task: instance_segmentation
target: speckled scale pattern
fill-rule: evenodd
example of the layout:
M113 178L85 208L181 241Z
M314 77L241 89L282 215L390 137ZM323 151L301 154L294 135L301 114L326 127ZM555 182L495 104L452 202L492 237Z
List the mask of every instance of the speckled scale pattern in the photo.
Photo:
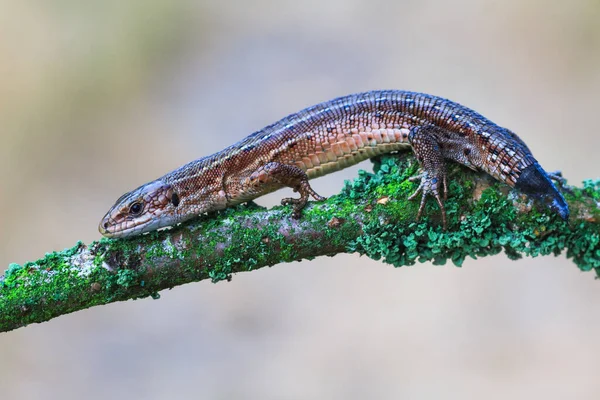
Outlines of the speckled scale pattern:
M284 203L294 205L294 215L298 217L309 196L320 198L310 187L308 179L324 175L352 165L371 157L411 147L420 161L423 171L419 188L423 194L421 210L426 196L433 195L440 205L445 222L445 213L440 195L441 184L446 184L445 160L450 160L487 173L510 186L521 186L532 194L539 190L549 193L560 207L566 208L566 204L521 139L511 131L495 124L473 110L446 99L422 93L392 90L367 92L341 97L312 106L278 121L215 154L189 163L157 180L132 191L119 201L107 215L112 213L111 220L127 226L127 231L137 233L184 221L196 215L221 209L250 200L285 186L291 187L300 193L300 199L284 199ZM176 196L178 202L165 206L160 215L153 211L151 227L137 225L149 224L126 215L127 205L137 197L148 195L143 192L155 182L168 186ZM112 232L101 224L100 231L108 236L120 235L119 227ZM115 216L119 209L126 223L118 222ZM528 182L519 179L523 171L527 171ZM562 215L568 215L568 208Z
M182 186L182 196L195 192L200 180L212 186L218 186L218 181L224 179L227 189L240 193L230 178L246 171L249 175L262 165L273 161L295 165L304 170L310 179L341 169L377 155L394 151L410 146L408 135L413 127L431 125L442 129L446 135L438 138L441 143L448 143L443 152L451 159L474 168L482 168L496 178L514 186L520 169L533 162L527 146L519 140L515 140L516 135L498 126L474 111L449 100L421 93L401 91L373 91L342 97L313 106L282 119L218 153L192 162L165 176L163 181ZM247 196L238 197L230 193L228 203L235 203L247 200ZM276 187L265 187L265 193L276 189Z

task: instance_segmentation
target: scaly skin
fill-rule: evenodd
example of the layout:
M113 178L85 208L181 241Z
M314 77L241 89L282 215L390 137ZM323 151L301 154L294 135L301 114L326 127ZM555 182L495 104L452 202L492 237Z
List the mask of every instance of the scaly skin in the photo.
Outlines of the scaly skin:
M445 227L446 215L443 203L447 193L446 160L452 160L476 170L483 170L495 178L541 201L565 220L570 214L566 202L524 143L516 134L495 124L472 110L451 101L427 94L390 90L368 92L342 97L313 106L283 119L251 135L239 142L215 154L189 163L122 196L100 222L99 231L109 237L131 236L179 223L201 214L218 210L256 198L285 186L291 187L301 195L299 199L284 199L281 203L293 205L293 217L298 218L310 195L319 200L324 199L313 191L307 180L339 170L378 155L412 147L421 165L420 186L411 199L421 193L420 218L428 194L439 203Z

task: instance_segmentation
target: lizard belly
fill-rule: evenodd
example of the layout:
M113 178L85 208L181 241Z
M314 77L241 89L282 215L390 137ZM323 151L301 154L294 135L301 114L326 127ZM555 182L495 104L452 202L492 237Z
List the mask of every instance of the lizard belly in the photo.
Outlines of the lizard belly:
M304 170L310 180L331 173L338 171L379 155L410 148L409 143L383 143L375 146L363 147L342 155L335 155L335 160L323 162L319 160L309 159L307 163L306 160L296 162L295 165Z
M312 155L302 157L302 161L295 161L300 157L294 158L276 157L276 163L298 167L305 172L308 179L316 178L338 171L379 155L410 148L407 142L378 143L374 140L369 144L345 152L339 146L331 146L322 152L316 152ZM252 166L241 181L237 179L226 179L224 184L228 197L228 206L234 205L249 201L282 188L287 185L272 181L265 174L263 183L258 184L250 182L261 181L260 177L263 172L256 175L256 171L262 171L262 166Z

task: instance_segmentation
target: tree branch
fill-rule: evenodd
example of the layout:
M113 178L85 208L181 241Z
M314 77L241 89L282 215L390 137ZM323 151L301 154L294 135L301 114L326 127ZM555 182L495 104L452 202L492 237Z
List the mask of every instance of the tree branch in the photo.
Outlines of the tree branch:
M410 265L430 260L443 265L448 259L459 267L467 255L475 258L505 252L510 258L565 253L582 270L600 270L600 181L586 181L583 188L568 187L565 194L571 210L571 217L568 223L539 209L521 195L487 176L455 165L450 166L451 185L447 207L449 230L445 233L440 226L439 211L431 200L425 214L430 217L419 223L414 222L419 203L405 200L417 186L407 178L416 173L417 165L411 153L375 159L375 174L360 171L358 179L347 183L341 193L321 203L313 203L304 212L300 220L292 220L289 206L267 210L252 203L200 218L177 228L130 239L105 239L86 245L80 242L73 248L49 254L43 259L21 265L11 264L0 282L0 331L7 331L97 305L151 296L157 298L160 290L210 278L214 282L231 279L232 273L252 270L280 263L342 253L360 253L396 266Z

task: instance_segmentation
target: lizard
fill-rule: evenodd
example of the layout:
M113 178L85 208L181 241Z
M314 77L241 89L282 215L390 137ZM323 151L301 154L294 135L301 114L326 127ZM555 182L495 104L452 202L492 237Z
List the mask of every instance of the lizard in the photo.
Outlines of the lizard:
M444 203L448 193L446 159L481 171L538 201L565 220L569 218L569 209L565 199L551 180L551 176L539 164L528 147L514 132L497 125L471 109L441 97L415 92L396 90L379 90L348 95L315 105L281 119L217 153L191 162L120 197L101 220L98 231L106 237L128 237L178 224L199 215L212 212L249 201L283 187L289 187L300 194L300 198L283 198L282 205L292 205L292 218L299 218L310 196L319 201L326 199L312 189L308 180L342 169L378 155L412 148L420 165L420 173L411 180L421 180L410 200L421 198L416 220L421 218L428 195L436 200L441 212L444 229L447 225Z

